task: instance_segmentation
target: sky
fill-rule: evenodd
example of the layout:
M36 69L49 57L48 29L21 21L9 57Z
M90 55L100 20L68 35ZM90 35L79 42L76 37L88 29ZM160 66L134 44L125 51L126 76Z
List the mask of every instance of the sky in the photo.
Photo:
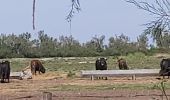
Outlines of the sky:
M124 0L80 0L81 7L81 11L75 14L72 20L72 26L70 30L70 24L66 21L66 17L70 11L71 5L71 0L36 0L35 23L36 28L37 29L33 30L32 25L32 0L1 0L0 7L1 16L0 19L0 33L7 34L15 33L16 35L21 33L28 32L32 33L32 37L37 37L38 31L43 30L47 34L52 37L57 38L62 35L66 36L70 36L70 34L77 40L83 43L91 40L93 36L98 36L105 35L105 42L107 42L110 37L115 37L113 36L118 35L123 34L130 37L131 41L136 41L136 38L147 28L142 24L144 24L151 20L152 16L146 12L137 8L137 7L132 4L128 3Z

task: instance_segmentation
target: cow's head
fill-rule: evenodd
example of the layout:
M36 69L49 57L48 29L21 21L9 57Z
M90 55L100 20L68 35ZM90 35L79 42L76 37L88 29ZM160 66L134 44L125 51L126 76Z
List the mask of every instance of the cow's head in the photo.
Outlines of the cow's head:
M40 69L41 72L44 73L45 73L46 69L42 66Z
M106 64L107 58L98 58L99 61L101 66L104 66L108 64Z

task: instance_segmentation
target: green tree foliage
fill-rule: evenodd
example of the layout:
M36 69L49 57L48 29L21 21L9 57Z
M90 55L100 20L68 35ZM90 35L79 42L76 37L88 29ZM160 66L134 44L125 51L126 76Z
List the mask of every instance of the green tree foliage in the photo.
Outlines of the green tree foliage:
M140 37L137 38L137 42L138 44L137 43L138 47L138 51L146 53L147 51L148 46L149 48L148 43L148 38L146 34L142 34L138 36Z
M163 49L161 48L168 49L170 48L170 32L167 30L166 30L160 26L158 26L155 28L145 30L145 34L147 35L151 35L152 38L155 43L156 43L157 47L158 48Z
M84 56L88 57L95 56L109 56L122 55L126 55L131 53L142 52L145 54L148 54L148 52L162 51L162 49L159 50L159 47L155 46L151 46L149 49L148 43L148 39L147 34L143 33L144 34L139 35L136 42L132 42L129 37L123 34L114 36L109 38L109 42L108 44L104 44L105 37L104 35L100 36L95 36L85 43L81 43L77 40L75 40L73 36L60 36L57 38L51 37L47 35L48 34L43 31L39 31L38 34L38 38L36 38L32 39L31 35L32 34L27 32L18 35L12 34L7 35L3 34L0 35L0 58L24 57L33 57L31 58L40 57L80 57ZM167 52L169 50L170 44L170 35L168 31L162 35L162 41L161 39L162 47L167 48L165 51Z
M147 0L125 0L128 2L133 4L140 9L141 9L147 12L151 15L154 16L153 20L146 24L147 28L145 32L147 34L151 35L153 39L156 43L157 47L160 49L169 49L169 41L168 36L169 38L170 22L170 1L168 0L149 0L151 1Z
M109 40L109 45L107 46L109 46L108 50L113 52L112 55L116 55L114 54L119 55L127 55L129 53L135 52L136 50L136 43L130 42L130 41L129 37L124 35L125 34L122 34L119 36L116 35L115 37L110 37Z

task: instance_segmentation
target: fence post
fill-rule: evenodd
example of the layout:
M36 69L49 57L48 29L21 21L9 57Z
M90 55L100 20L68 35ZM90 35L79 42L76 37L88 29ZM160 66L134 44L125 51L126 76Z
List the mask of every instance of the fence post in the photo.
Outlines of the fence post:
M43 92L43 99L41 100L52 100L52 93L50 92Z
M132 80L136 80L136 75L134 75L136 74L132 75Z
M94 80L94 76L92 74L91 78L92 82Z

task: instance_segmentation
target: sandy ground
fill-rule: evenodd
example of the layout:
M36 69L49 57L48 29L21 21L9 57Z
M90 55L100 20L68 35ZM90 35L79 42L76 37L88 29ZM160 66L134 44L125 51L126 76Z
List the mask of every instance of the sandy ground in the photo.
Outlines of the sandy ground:
M97 86L111 84L136 84L136 83L140 84L155 83L161 81L153 77L147 77L137 78L137 80L131 80L131 78L126 78L128 77L122 78L110 78L107 80L97 80L91 81L90 78L76 78L70 79L72 78L67 78L66 75L58 75L51 73L46 73L48 74L34 76L33 79L25 80L27 79L22 80L12 79L11 78L10 83L0 83L0 100L42 100L42 96L43 92L51 92L53 100L162 100L162 92L159 90L139 90L123 89L103 90L93 90L87 91L89 90L83 90L79 89L78 91L72 91L66 90L68 91L61 90L63 91L53 90L53 88L59 86L65 85L92 86ZM170 90L166 91L170 99ZM164 99L165 100L165 96Z

